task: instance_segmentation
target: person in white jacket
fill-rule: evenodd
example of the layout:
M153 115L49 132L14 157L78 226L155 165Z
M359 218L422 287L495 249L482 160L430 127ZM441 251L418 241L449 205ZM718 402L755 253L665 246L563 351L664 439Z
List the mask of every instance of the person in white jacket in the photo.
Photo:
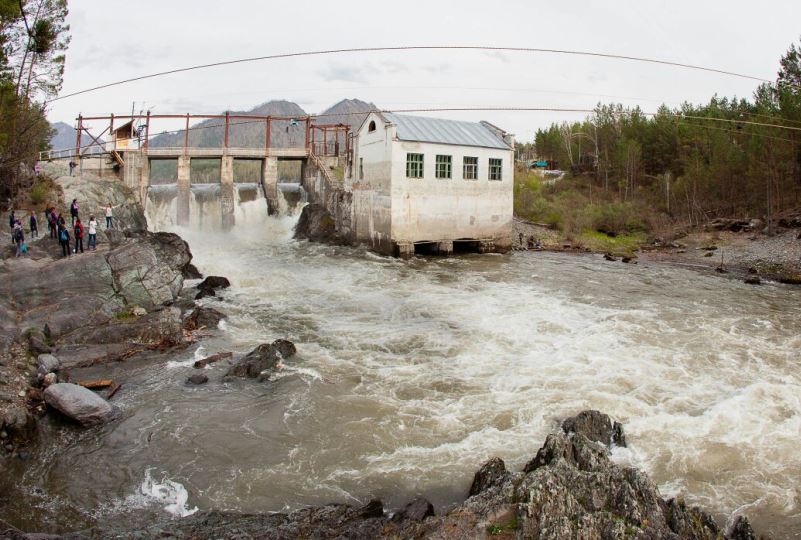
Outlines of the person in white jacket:
M106 229L113 228L113 208L115 208L119 206L120 205L113 206L109 202L105 211L106 223Z
M96 251L97 241L97 228L98 224L96 219L92 214L88 223L88 248L92 251Z

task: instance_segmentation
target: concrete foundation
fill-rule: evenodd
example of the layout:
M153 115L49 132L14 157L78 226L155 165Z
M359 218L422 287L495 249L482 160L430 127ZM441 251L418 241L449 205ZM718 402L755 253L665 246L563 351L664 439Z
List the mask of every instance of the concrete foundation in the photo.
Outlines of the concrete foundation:
M268 212L271 216L278 213L278 161L276 158L266 158L263 160L262 181L263 190L267 200Z
M234 203L234 186L233 163L233 157L229 155L224 155L221 159L221 178L220 201L222 224L222 230L230 230L235 224Z
M191 169L191 159L185 155L178 158L177 173L177 196L176 207L177 211L176 220L177 225L182 226L189 225L190 221L191 183L190 173Z
M454 250L454 246L452 241L443 241L437 243L437 251L438 255L444 256L448 256L452 255Z

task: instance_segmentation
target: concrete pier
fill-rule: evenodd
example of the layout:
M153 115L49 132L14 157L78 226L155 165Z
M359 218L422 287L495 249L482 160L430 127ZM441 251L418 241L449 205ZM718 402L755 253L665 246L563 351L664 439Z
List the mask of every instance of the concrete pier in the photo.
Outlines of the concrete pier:
M278 213L278 159L268 157L263 160L262 180L264 193L267 200L268 208L268 213L272 215Z
M190 221L191 183L190 173L191 169L191 159L187 156L182 156L178 158L177 173L177 198L176 211L177 209L176 221L177 225L182 226L189 225Z
M449 256L453 254L454 246L452 241L442 241L437 243L437 251L438 255L445 256Z
M234 204L234 183L233 164L234 158L230 155L224 155L221 159L221 178L220 201L222 224L222 230L229 230L235 225Z

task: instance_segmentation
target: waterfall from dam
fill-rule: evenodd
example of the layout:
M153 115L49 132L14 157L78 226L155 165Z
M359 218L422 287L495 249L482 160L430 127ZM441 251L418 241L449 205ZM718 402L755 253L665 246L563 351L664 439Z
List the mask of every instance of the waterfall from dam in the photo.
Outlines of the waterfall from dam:
M213 231L220 230L222 222L221 213L221 188L218 182L208 184L193 184L191 188L189 229ZM177 185L172 184L154 185L149 188L145 212L150 230L170 230L177 227ZM251 226L257 224L264 224L268 218L267 202L258 183L235 183L234 188L234 215L236 224ZM297 214L307 200L307 195L300 183L278 183L278 216L289 216Z

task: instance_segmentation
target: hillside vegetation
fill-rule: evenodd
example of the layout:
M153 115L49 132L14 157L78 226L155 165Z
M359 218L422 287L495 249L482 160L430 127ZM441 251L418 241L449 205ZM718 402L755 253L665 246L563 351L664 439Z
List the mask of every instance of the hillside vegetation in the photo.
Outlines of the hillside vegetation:
M782 59L776 83L760 85L751 100L713 97L708 104L697 106L688 103L675 110L662 106L655 115L647 115L638 108L599 104L594 113L581 122L555 124L537 131L534 145L518 145L520 154L533 153L568 173L550 186L522 168L516 176L515 209L518 216L558 227L568 238L591 240L601 234L611 237L665 237L676 231L705 224L716 217L763 218L770 233L777 214L801 207L801 48L792 45Z

